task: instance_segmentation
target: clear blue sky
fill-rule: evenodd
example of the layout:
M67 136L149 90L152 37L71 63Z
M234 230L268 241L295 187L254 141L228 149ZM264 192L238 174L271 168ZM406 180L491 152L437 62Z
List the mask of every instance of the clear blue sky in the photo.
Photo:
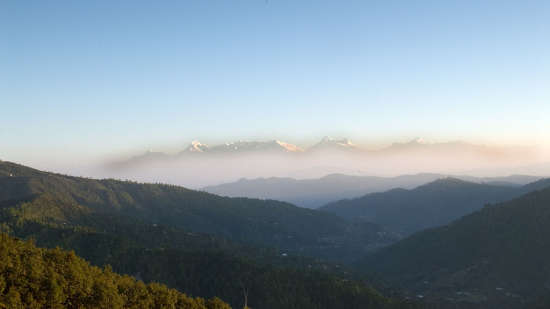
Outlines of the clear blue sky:
M311 1L253 0L133 1L1 1L0 7L0 100L2 115L0 122L0 158L14 160L39 156L55 158L76 154L102 154L159 144L182 143L195 139L213 142L244 138L277 138L297 142L311 141L325 135L347 136L364 143L417 136L442 140L451 139L494 141L542 141L550 131L550 1Z

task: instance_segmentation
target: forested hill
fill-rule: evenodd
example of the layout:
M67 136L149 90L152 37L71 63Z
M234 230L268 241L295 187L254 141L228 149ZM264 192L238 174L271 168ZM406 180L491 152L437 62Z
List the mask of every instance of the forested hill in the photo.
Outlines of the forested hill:
M160 224L184 229L189 231L213 234L237 241L258 245L274 247L289 251L327 258L350 260L369 252L378 247L392 242L396 239L375 225L368 223L350 223L346 220L329 213L300 208L290 204L276 201L241 198L228 198L175 186L156 184L142 184L133 182L112 180L99 180L67 176L42 172L9 162L0 162L0 191L0 201L10 201L24 200L30 202L22 208L25 216L36 216L61 223L83 223L91 213L116 214L154 224ZM33 206L32 200L42 199L41 206L46 202L52 207L46 211L43 206L39 207Z
M154 210L166 208L165 201L174 208L171 213L185 223L191 222L187 215L194 215L206 221L210 216L199 207L212 210L212 217L225 215L224 207L236 211L241 209L240 199L221 199L215 206L223 209L219 215L207 201L217 201L218 197L177 187L160 185L147 185L109 180L100 181L40 172L10 163L0 163L0 186L2 193L0 200L0 230L22 238L34 238L39 246L69 248L96 265L111 265L115 271L133 276L148 282L160 282L194 296L206 298L219 297L236 308L243 308L245 291L248 296L248 305L252 308L276 309L281 308L319 309L356 308L420 308L416 304L382 296L367 283L348 274L345 268L321 260L299 256L280 248L269 248L267 239L259 247L234 242L219 235L228 235L238 240L244 239L234 235L221 233L214 228L216 235L201 233L188 229L196 225L179 224L177 220L162 220L163 216L155 216ZM269 231L261 219L278 212L268 212L272 208L276 210L281 205L292 214L294 207L283 203L245 200L268 211L249 220L265 232ZM346 246L338 247L334 238L314 243L321 246L331 243L332 247L320 249L342 255L351 254L358 256L360 252L345 251ZM364 235L357 234L355 240L369 240L370 231L365 228ZM226 214L240 223L246 213ZM194 196L205 196L206 200L197 205ZM324 227L320 227L310 233L318 233ZM306 211L297 214L309 214L314 212ZM307 216L300 215L306 221ZM344 233L357 232L348 230Z
M377 272L392 283L403 286L416 294L422 294L429 298L440 299L449 298L457 301L476 302L483 304L482 308L507 308L504 303L513 308L519 308L541 296L548 295L550 290L550 195L550 187L538 190L507 202L487 206L446 226L420 232L391 246L368 258L360 264L365 271Z
M207 300L200 298L193 298L161 284L154 283L146 284L129 276L123 276L112 272L109 267L102 269L93 266L73 253L57 249L43 249L35 247L33 243L18 240L5 234L0 234L0 308L157 308L214 309L230 309L229 305L217 298Z
M244 308L244 292L248 297L248 306L253 308L276 309L280 308L313 309L348 309L352 308L395 309L401 308L405 309L422 308L417 304L385 297L363 282L339 276L324 268L332 265L288 255L284 257L271 256L268 252L250 252L243 254L240 246L206 244L200 240L201 235L194 235L195 240L180 239L175 233L164 235L167 230L159 226L151 230L143 230L140 237L134 237L114 221L117 233L106 233L80 228L57 227L20 219L18 223L8 225L9 231L13 234L36 238L38 244L49 245L60 245L66 248L74 248L77 253L91 259L95 265L111 265L115 271L133 276L148 282L160 282L194 296L206 298L219 297L235 308ZM150 238L160 240L157 246L152 245L146 238ZM176 244L168 248L171 239Z
M480 209L486 204L505 201L545 186L550 186L550 179L544 179L519 187L492 185L475 183L452 178L443 178L411 190L401 189L396 189L385 192L369 194L357 199L344 200L329 204L320 209L348 219L360 219L379 224L389 230L405 235L409 235L417 231L447 224L456 219Z

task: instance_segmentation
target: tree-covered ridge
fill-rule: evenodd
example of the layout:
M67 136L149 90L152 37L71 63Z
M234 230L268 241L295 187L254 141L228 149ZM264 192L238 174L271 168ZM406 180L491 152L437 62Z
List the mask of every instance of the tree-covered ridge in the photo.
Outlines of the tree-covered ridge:
M10 195L10 199L0 200L0 229L18 237L36 239L37 245L71 249L95 265L111 265L116 272L128 274L148 282L162 282L172 288L205 298L220 297L237 309L244 306L244 290L248 296L248 305L252 308L276 309L281 308L319 309L348 308L418 308L417 304L384 297L363 281L353 279L344 268L321 260L297 256L283 249L244 245L219 236L190 231L174 224L165 225L161 222L143 217L130 215L123 211L105 211L81 203L60 188L31 191L19 196ZM32 181L50 187L56 184L55 177L67 177L47 173L40 177L31 177ZM19 176L0 176L0 182L13 183ZM88 179L68 177L70 181L84 182ZM20 183L25 189L30 181L24 181ZM74 189L63 184L62 188ZM33 183L32 188L41 188ZM342 250L337 253L349 254ZM369 237L360 234L356 237Z
M161 284L155 283L146 284L129 276L122 276L112 272L110 267L101 268L90 266L88 262L76 256L73 252L69 252L58 249L44 249L35 247L33 243L28 241L21 241L2 233L0 237L0 308L137 308L227 309L231 307L217 298L207 300L200 298L193 298Z
M437 298L449 298L459 301L478 301L484 303L485 308L508 308L504 305L514 308L548 294L550 284L550 192L550 187L524 195L511 201L487 206L479 211L455 221L447 226L420 232L389 247L365 259L361 264L364 270L378 273L391 282L428 297Z
M397 240L373 223L351 223L332 214L297 207L290 204L276 201L241 198L226 198L203 192L195 191L176 186L156 184L142 184L128 181L106 180L98 180L41 172L8 162L0 162L0 201L24 201L18 206L19 216L27 218L33 217L60 223L86 225L91 213L114 214L150 223L171 226L191 231L218 235L235 241L258 245L273 247L308 255L349 261L371 251L375 248ZM46 211L42 204L56 205Z
M247 291L249 307L273 309L282 308L331 308L419 308L415 304L382 296L366 283L339 276L323 268L331 264L320 263L314 260L292 256L278 257L270 255L270 252L239 252L244 248L236 245L231 250L231 243L219 248L216 243L210 247L201 242L191 243L182 240L182 247L140 247L137 238L129 240L122 235L94 232L84 229L48 226L29 220L18 225L4 224L3 227L16 235L36 237L37 244L50 245L60 244L67 248L74 248L78 255L86 257L98 265L110 264L116 272L132 275L147 282L162 282L173 288L206 298L220 297L236 308L241 308L244 304L243 292Z

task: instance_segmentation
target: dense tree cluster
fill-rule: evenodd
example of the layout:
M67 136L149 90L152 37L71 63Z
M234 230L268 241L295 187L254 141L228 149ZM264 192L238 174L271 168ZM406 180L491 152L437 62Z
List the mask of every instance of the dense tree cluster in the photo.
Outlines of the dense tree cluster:
M9 308L172 308L199 309L229 309L229 305L217 298L206 300L199 298L193 298L161 284L155 283L145 284L128 275L124 276L113 273L110 267L98 268L78 257L72 252L67 252L60 249L44 249L35 247L33 243L28 241L21 241L4 234L0 234L0 307Z
M3 224L4 229L23 237L34 237L39 244L51 246L59 245L76 250L78 254L98 265L110 264L115 271L132 275L148 282L162 282L173 288L207 298L218 296L237 308L244 306L243 292L247 291L249 295L248 305L253 308L360 308L367 306L374 308L415 308L412 304L383 297L374 290L361 282L342 278L334 274L332 269L323 270L334 266L317 260L290 256L274 256L270 250L257 250L227 243L220 247L215 241L211 247L198 240L179 247L152 246L152 242L146 240L142 242L151 246L138 246L140 238L128 239L123 234L99 233L86 229L58 227L24 219L18 224ZM161 235L164 229L158 226ZM184 245L186 240L178 239Z

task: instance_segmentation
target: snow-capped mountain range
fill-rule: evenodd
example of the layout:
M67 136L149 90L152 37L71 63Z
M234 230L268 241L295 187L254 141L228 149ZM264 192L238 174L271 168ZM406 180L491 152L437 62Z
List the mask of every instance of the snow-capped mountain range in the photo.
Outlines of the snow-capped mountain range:
M292 152L303 152L303 149L295 145L277 140L273 140L269 141L239 141L217 145L210 146L199 142L200 141L194 141L183 151L179 154L196 153L237 153L255 151L269 151Z
M342 150L358 150L360 149L347 138L339 139L334 139L330 137L325 136L321 141L314 145L309 148L308 151L317 151L337 149Z
M260 141L238 141L222 144L209 146L198 141L193 141L189 146L178 154L182 155L193 153L234 153L257 152L301 153L322 150L344 150L359 149L347 139L334 139L330 137L324 137L320 142L306 149L296 145L278 140Z
M210 145L194 141L174 153L169 153L149 151L133 157L105 162L104 177L125 178L149 182L163 182L195 187L200 187L234 181L241 178L275 177L318 178L331 173L337 173L353 175L387 175L425 173L455 174L482 169L500 169L504 166L509 168L537 163L541 160L536 150L524 147L509 147L478 145L465 142L430 142L420 139L415 139L407 142L395 143L380 149L365 149L344 138L337 139L325 137L308 148L278 140L256 141L238 141L221 144Z
M422 154L426 153L456 155L464 154L486 156L503 155L521 152L529 152L529 150L515 147L495 147L472 144L460 141L444 142L440 143L427 141L421 138L416 138L408 142L394 143L384 148L376 150L368 150L358 146L346 138L337 139L325 136L317 143L307 148L278 140L258 141L237 141L214 145L208 145L197 141L193 141L179 153L172 155L161 152L148 151L141 155L125 160L126 162L148 160L183 158L190 155L195 156L199 155L250 154L320 154L329 153L357 155L382 156L387 156L409 154Z

